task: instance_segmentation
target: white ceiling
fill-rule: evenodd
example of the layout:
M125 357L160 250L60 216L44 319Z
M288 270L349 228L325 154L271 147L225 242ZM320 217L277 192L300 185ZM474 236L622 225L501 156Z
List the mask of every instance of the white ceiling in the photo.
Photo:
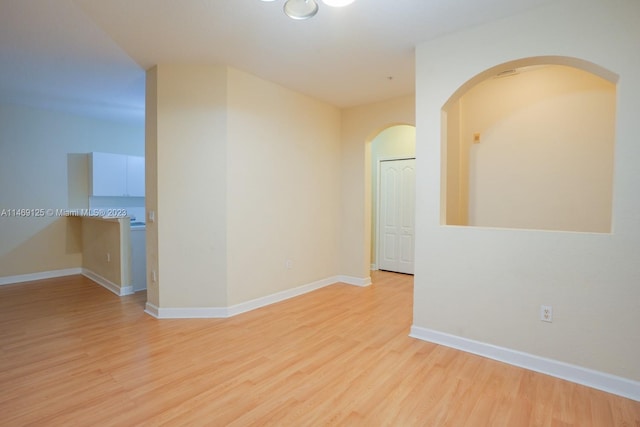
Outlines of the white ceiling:
M517 13L553 0L357 0L347 8L337 9L321 4L317 16L305 21L290 20L282 11L284 0L265 2L258 0L0 0L0 101L38 106L101 116L142 118L144 113L144 70L158 63L189 63L226 64L341 107L359 105L412 93L414 89L414 47L417 43L464 28Z

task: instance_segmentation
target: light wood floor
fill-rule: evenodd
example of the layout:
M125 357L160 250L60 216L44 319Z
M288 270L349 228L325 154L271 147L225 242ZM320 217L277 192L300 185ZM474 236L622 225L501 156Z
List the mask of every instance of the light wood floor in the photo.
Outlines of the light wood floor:
M378 426L640 426L640 403L536 373L408 337L412 314L412 276L375 272L373 287L363 288L337 284L300 297L228 319L186 320L157 320L143 313L145 293L119 298L81 276L76 276L0 287L0 426L36 425L123 426L151 425L226 426L272 425L293 426L351 425Z

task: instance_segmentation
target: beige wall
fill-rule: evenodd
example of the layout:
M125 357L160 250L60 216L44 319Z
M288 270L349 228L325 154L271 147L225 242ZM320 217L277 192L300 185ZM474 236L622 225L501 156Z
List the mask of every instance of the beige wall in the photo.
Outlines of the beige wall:
M388 128L379 133L371 142L371 207L372 216L371 223L371 263L376 265L377 259L376 253L377 231L377 222L378 180L378 175L379 161L383 159L411 158L415 157L415 127L407 125L396 125Z
M450 103L443 113L442 131L442 164L447 166L443 169L442 180L445 187L442 192L442 207L446 208L443 214L442 222L449 225L468 225L469 177L469 154L468 141L463 141L461 137L461 119L462 99L458 99Z
M147 261L149 302L158 307L208 307L225 306L227 301L227 245L226 241L227 189L227 68L222 66L159 65L148 72L147 99L147 169L146 174L147 214L155 212L156 219L153 224L147 218ZM156 273L157 281L150 280L153 269Z
M640 129L637 114L640 109L640 56L636 55L640 33L637 21L640 11L640 3L628 0L597 1L593 0L571 1L553 3L520 15L423 43L417 49L417 192L417 222L414 326L425 328L561 361L640 381L640 346L636 325L640 325L640 220L639 175L640 149L636 139ZM473 77L497 65L522 58L547 55L582 58L620 75L618 86L612 234L603 234L440 226L441 153L441 109L454 92ZM540 304L554 306L554 321L550 324L539 321Z
M88 179L85 153L93 151L108 151L141 156L144 149L144 128L141 124L100 120L64 113L10 105L0 105L0 209L62 209L87 207ZM81 267L81 232L79 224L60 217L47 215L43 218L0 217L0 277L12 276Z
M340 211L340 113L336 108L232 68L210 66L160 65L147 72L147 211L157 211L157 225L147 223L148 270L157 269L158 283L148 283L149 302L161 308L191 308L226 307L338 275Z
M337 108L235 69L228 69L228 124L229 136L227 181L228 225L228 275L229 306L338 275L340 193L340 113ZM287 260L291 261L291 268L287 268Z
M81 223L82 235L82 267L108 280L120 288L131 286L130 231L129 218L104 220L99 218L86 217L84 218L69 218L70 222Z
M157 215L158 211L158 177L157 173L158 165L158 127L158 71L156 66L147 71L146 75L145 112L145 202L146 220L145 235L147 298L147 302L156 307L160 307L160 295L157 275L159 270L158 259L158 232L157 221L150 221L150 214ZM152 271L156 273L156 278L152 277Z
M447 164L461 162L460 156L469 156L468 175L468 225L577 231L610 232L611 214L615 113L615 84L588 72L565 66L550 66L525 68L518 74L503 78L491 77L468 91L452 109L454 124L456 120L455 114L460 106L461 117L459 142L460 150L459 157L451 156ZM473 144L473 133L481 134L481 143ZM449 143L455 146L455 139L451 138ZM451 155L453 147L447 147Z
M412 95L381 102L342 110L342 125L341 136L342 142L340 183L342 191L341 199L340 274L363 279L369 278L370 273L371 251L371 141L384 129L393 125L413 125L415 121L415 99Z

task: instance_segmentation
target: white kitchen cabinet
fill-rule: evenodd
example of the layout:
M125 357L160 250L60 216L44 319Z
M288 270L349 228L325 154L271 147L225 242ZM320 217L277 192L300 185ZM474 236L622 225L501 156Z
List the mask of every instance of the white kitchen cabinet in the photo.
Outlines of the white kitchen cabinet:
M145 161L144 157L132 156L127 156L127 195L131 197L145 197Z
M122 196L126 195L127 189L127 156L118 154L93 152L90 157L90 166L91 196Z
M119 154L93 152L90 156L90 192L92 196L129 197L144 197L145 193L145 184L144 157L134 156L130 156Z

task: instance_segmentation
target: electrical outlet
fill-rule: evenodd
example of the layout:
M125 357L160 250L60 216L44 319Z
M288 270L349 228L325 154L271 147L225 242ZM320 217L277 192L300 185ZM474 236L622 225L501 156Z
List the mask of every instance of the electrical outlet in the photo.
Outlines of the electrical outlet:
M110 253L107 253L106 255L106 259L108 263L111 262L111 257Z
M293 261L291 260L286 260L285 265L286 269L293 269Z
M553 310L551 306L542 305L540 308L540 320L546 322L552 322L553 318Z
M156 282L157 280L157 275L155 270L152 270L151 273L151 278L152 282Z

